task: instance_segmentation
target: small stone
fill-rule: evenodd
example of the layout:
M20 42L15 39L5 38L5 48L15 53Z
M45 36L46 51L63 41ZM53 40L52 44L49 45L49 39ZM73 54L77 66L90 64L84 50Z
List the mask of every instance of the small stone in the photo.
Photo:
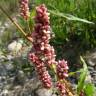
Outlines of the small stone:
M91 72L93 73L91 74L93 77L96 76L96 73Z
M14 57L11 55L7 55L7 59L10 60L12 60Z
M4 89L6 90L2 90L4 91L0 94L0 96L8 96L8 90Z
M3 59L7 58L5 56L0 54L0 62L4 60Z
M91 71L95 70L94 69L93 67L89 66L88 65L88 70Z
M93 83L96 87L96 80L93 80L92 84Z
M8 88L9 90L11 86L12 88L11 84L7 84L4 88L8 90Z
M21 50L23 41L21 40L15 41L15 40L8 45L8 50L11 52L16 52L16 53L20 51ZM21 42L22 42L22 43L21 44Z
M76 90L77 86L76 84L72 84L72 89L75 90Z
M94 70L96 70L96 66L95 65Z
M88 59L90 60L87 60L88 65L94 67L96 65L95 62L92 61L92 59Z
M85 81L87 83L92 83L92 79L90 74L89 73L88 71Z
M6 76L7 73L3 65L1 63L0 65L0 76Z
M43 89L38 89L36 92L37 96L52 96L52 90L47 90L49 89L41 88Z
M54 96L58 96L55 94L51 95Z
M2 80L4 82L6 79L5 75L4 77L3 75L1 78L1 82Z
M94 75L95 73L96 75L96 71L92 71Z
M85 57L88 65L94 67L96 66L96 49L94 50L93 50L87 53Z
M18 71L16 75L13 83L17 84L15 85L21 84L22 86L25 82L26 81L26 77L23 71L19 70L21 71Z
M10 71L14 69L14 67L11 63L13 62L7 62L9 63L4 65L4 66L6 70L6 71Z
M14 77L8 77L7 79L7 83L9 83L9 84L13 82L14 81Z
M21 89L21 86L17 85L19 86L14 87L15 90Z

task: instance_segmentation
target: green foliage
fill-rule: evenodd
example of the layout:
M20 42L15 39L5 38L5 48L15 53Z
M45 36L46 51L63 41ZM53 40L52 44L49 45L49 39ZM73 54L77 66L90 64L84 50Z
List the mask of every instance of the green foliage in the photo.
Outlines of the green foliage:
M84 19L79 18L69 14L60 13L60 12L53 10L49 10L49 12L59 17L62 17L68 20L73 21L77 21L86 23L90 24L94 24L94 23Z
M80 75L80 79L79 79L77 88L77 92L79 95L82 90L83 90L85 83L86 76L88 71L87 66L85 62L81 56L80 58L83 64L83 69Z
M94 48L96 45L96 36L95 32L96 30L95 26L96 20L96 0L35 0L36 4L38 4L42 3L46 4L48 8L50 13L52 13L51 16L51 21L52 29L56 36L56 40L58 41L58 39L62 41L62 43L67 42L65 41L69 42L73 42L75 41L79 43L75 43L74 47L76 45L82 49L83 47L83 49L86 48L84 49Z
M86 84L84 90L84 91L86 95L87 96L94 96L95 94L94 95L95 91L95 88L93 84Z
M81 56L80 59L83 65L83 68L81 73L80 76L77 87L77 92L78 96L83 90L84 94L86 94L86 96L94 96L95 94L95 88L93 84L91 83L87 83L85 82L88 71L87 65L83 58Z

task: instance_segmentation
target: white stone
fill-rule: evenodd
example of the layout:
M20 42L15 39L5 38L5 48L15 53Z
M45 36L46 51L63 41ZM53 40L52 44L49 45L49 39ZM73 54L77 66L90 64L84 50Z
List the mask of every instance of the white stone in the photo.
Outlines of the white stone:
M21 43L20 39L19 41L15 41L15 39L13 42L8 45L8 50L11 52L16 52L16 53L20 51L21 50L23 41Z
M49 90L44 88L40 89L39 89L35 92L39 95L37 96L52 96L52 90L50 88Z

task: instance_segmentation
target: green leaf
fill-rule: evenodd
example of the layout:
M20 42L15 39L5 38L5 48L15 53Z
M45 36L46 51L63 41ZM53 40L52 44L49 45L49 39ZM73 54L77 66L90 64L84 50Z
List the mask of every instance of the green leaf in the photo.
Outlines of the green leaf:
M82 69L79 70L74 72L71 72L67 75L71 76L76 74L77 73L81 73L82 71Z
M51 14L61 17L65 18L65 19L73 21L77 21L90 24L94 24L94 23L85 19L82 19L69 14L62 13L58 11L54 10L48 10Z
M88 71L87 66L87 65L81 55L80 58L80 59L83 65L83 69L80 75L80 78L78 82L77 89L77 93L80 94L80 92L84 89L86 76Z
M86 95L87 96L94 96L95 94L95 88L93 84L86 84L85 89L84 87L84 91Z
M32 9L30 13L30 16L31 18L35 16L36 14L35 9Z

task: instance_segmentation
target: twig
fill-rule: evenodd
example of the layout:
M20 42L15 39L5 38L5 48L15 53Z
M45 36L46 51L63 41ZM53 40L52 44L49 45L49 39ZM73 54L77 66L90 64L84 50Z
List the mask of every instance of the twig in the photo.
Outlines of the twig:
M10 20L20 31L24 36L25 38L26 36L26 39L32 42L32 38L27 36L27 35L24 31L19 25L20 24L16 24L18 23L12 19L8 14L1 6L0 4L0 8L1 10Z

